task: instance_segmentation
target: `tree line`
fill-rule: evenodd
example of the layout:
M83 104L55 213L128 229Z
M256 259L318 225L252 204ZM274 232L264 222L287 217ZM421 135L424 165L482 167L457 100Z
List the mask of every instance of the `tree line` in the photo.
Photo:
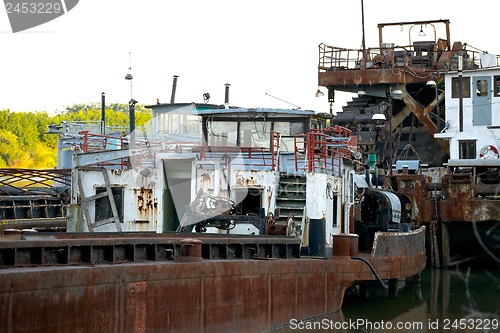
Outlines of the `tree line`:
M101 106L98 102L88 104L77 104L65 107L65 111L55 115L49 115L46 111L30 112L13 112L8 109L0 111L0 168L15 168L48 169L57 167L57 145L58 135L48 133L48 125L59 125L64 121L70 122L101 121ZM129 104L112 103L106 106L106 125L127 128L129 124ZM143 105L136 105L135 112L136 126L143 126L151 120L152 114L150 109L146 109Z

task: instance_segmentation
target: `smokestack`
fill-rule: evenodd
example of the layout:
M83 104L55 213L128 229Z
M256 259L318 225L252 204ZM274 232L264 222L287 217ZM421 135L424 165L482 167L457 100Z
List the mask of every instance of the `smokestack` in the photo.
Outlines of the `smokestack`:
M176 91L177 81L178 76L177 75L173 75L173 81L171 97L170 103L173 104L175 100L175 95Z
M130 129L130 138L129 147L134 149L135 145L135 106L138 102L136 100L132 99L129 102L129 111L130 125L129 123Z
M106 122L105 115L105 94L106 93L102 92L101 97L101 134L104 135L105 133L105 126Z
M227 83L225 85L225 102L224 102L226 106L226 108L229 104L229 89L230 85L231 84Z

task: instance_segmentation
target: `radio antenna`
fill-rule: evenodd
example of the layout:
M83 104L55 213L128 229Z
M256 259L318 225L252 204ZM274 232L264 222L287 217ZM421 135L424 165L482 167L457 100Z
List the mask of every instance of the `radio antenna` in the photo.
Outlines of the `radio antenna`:
M279 98L275 96L271 95L266 92L265 95L266 93L266 95L281 101L291 105L295 107L294 111L295 110L297 110L301 108L300 106L296 105L285 100Z
M125 80L129 80L130 82L130 89L131 101L133 98L132 82L133 76L131 70L131 52L129 52L129 73L125 75Z

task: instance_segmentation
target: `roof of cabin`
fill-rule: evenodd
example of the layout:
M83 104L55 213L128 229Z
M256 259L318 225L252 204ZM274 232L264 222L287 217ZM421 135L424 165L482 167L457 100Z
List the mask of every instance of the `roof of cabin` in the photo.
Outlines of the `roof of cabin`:
M196 113L200 115L215 114L227 114L250 113L256 113L277 114L286 114L301 115L305 115L309 116L314 114L314 111L307 110L285 109L260 108L259 108L226 108L222 109L195 109Z
M199 103L176 103L172 104L168 103L158 104L145 106L146 108L150 108L154 110L162 109L166 112L174 111L187 106L192 106L191 112L194 114L203 115L226 114L256 113L265 114L301 115L308 116L314 115L314 111L310 110L290 109L259 108L226 107L223 105L219 105Z

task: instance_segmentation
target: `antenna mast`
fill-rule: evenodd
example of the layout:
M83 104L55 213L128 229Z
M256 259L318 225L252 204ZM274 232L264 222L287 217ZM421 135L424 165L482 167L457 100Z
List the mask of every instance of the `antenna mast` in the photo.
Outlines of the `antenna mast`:
M293 104L285 100L279 98L275 96L271 95L266 92L265 95L266 93L266 95L281 101L291 105L296 107L295 108L294 110L297 110L301 108L300 106Z
M125 79L130 81L130 92L131 100L133 99L133 95L132 82L133 76L131 72L131 52L129 51L129 72L130 73L126 74Z

